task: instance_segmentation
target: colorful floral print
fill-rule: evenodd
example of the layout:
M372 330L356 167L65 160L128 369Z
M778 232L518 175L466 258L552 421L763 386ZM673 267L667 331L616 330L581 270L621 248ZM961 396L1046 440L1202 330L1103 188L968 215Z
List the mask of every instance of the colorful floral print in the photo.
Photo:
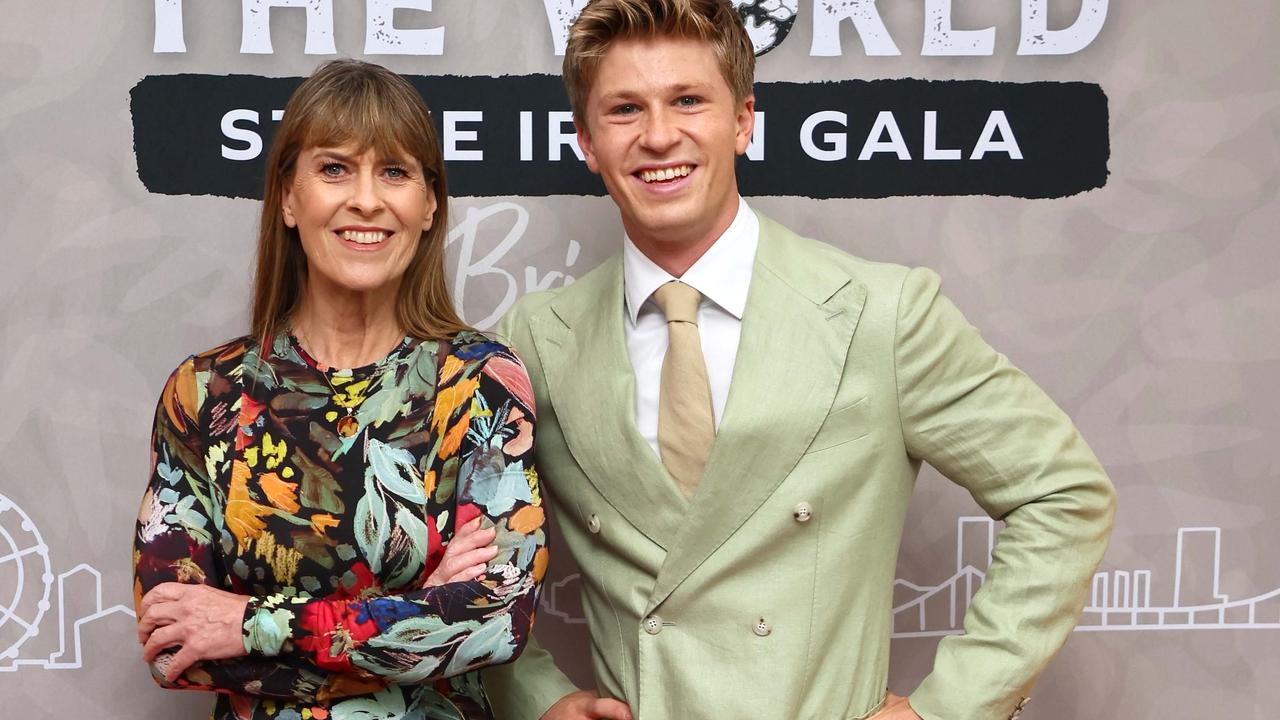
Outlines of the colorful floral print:
M162 678L168 654L157 659L152 674L166 687L217 691L216 719L402 718L420 720L493 717L476 669L513 660L527 640L548 558L542 501L532 451L535 413L529 381L519 360L503 346L466 332L448 343L407 339L376 366L338 371L321 367L287 334L279 336L266 356L252 340L241 339L189 359L168 378L155 417L151 479L140 510L135 543L135 602L161 582L203 583L251 597L244 619L245 658L198 663L171 685ZM477 517L496 529L499 553L479 580L422 588L457 526Z

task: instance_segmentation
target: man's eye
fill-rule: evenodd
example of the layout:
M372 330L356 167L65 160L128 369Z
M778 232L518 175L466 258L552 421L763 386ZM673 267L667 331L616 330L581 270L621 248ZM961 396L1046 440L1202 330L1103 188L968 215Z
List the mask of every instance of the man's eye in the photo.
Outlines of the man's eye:
M633 114L638 111L638 107L633 104L622 104L614 109L615 114L624 115Z
M691 96L683 96L678 99L679 106L688 107L696 106L700 101L697 97Z

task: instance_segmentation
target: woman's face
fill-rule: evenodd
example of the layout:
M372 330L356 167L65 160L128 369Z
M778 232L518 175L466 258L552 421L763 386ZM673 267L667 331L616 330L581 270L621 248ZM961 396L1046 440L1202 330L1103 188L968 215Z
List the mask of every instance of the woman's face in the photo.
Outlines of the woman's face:
M338 147L309 147L299 153L292 180L283 189L283 219L287 226L297 228L308 265L308 282L313 290L370 292L394 290L398 285L424 232L431 227L438 202L419 162L410 156L381 157L373 148L359 154L353 145Z

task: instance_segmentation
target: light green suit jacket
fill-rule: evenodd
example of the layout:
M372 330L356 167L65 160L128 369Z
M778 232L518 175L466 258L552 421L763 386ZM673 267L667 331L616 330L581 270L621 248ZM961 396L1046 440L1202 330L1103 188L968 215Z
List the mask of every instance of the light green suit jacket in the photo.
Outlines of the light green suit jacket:
M624 338L623 267L618 255L565 289L524 297L498 329L527 363L537 401L536 456L563 539L582 571L583 602L592 640L591 655L598 691L627 702L639 720L863 718L877 710L885 696L892 618L894 572L907 506L922 461L966 488L990 516L1004 521L985 583L964 614L964 634L942 639L932 672L909 699L925 720L1009 718L1074 626L1112 526L1115 496L1110 482L1069 419L1035 384L988 345L944 296L932 271L867 262L795 234L763 217L729 398L703 478L692 500L686 501L634 424L634 379ZM517 663L488 671L485 681L500 718L532 720L573 688L542 649L531 643Z

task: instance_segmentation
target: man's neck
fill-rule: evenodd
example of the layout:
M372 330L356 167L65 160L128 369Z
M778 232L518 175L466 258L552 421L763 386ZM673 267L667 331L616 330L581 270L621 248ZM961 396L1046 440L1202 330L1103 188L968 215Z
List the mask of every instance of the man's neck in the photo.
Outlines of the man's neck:
M656 265L676 278L682 277L724 234L732 225L739 210L739 197L735 192L731 201L708 229L687 228L683 233L678 230L674 232L647 233L642 231L633 231L624 220L624 228L635 247Z

